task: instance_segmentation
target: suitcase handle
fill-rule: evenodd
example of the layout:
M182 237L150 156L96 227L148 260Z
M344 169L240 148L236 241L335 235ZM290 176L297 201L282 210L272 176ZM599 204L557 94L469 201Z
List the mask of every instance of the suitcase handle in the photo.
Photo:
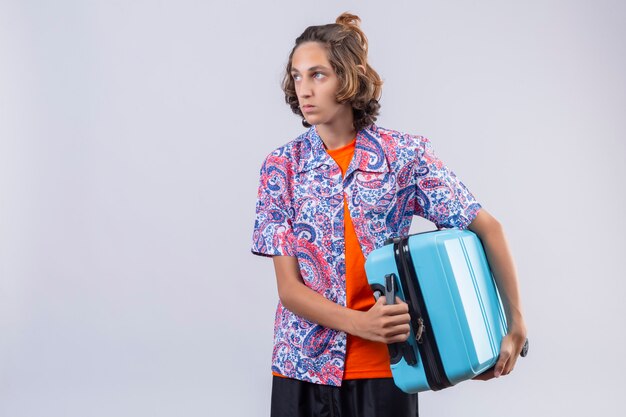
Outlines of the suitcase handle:
M403 356L407 364L412 366L417 364L417 358L413 349L407 341L387 344L390 358L390 364L397 364ZM379 284L375 284L371 286L374 293L374 298L377 300L384 295L386 299L386 304L390 305L395 303L395 299L397 291L397 282L394 274L389 274L385 276L385 285L384 287Z

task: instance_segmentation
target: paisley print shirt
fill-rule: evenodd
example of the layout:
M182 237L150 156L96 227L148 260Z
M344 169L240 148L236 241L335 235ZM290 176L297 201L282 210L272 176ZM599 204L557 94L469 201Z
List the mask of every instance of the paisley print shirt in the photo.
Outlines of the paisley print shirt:
M339 167L326 151L315 125L295 139L271 152L262 163L251 252L261 256L284 255L297 257L301 275L306 285L336 303L346 306L344 230L344 192L359 242L365 257L374 249L383 245L386 239L408 234L413 216L418 215L430 220L439 228L466 228L476 216L481 206L469 190L443 162L435 156L430 141L426 137L404 133L372 124L357 132L354 156L344 178ZM289 311L279 301L275 315L272 370L284 376L314 383L338 386L342 383L347 337L346 333L318 325Z

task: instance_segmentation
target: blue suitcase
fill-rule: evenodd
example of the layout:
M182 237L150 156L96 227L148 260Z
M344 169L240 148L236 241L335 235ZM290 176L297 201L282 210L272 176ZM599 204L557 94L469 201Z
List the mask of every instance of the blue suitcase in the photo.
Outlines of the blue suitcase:
M420 233L390 240L383 246L372 251L367 258L365 265L368 281L376 297L387 296L387 303L394 303L396 294L409 305L411 334L407 342L389 345L391 368L395 384L404 392L412 393L430 390L440 390L472 378L494 366L498 358L501 342L507 331L506 320L500 298L480 240L472 231L453 228ZM522 354L526 354L527 344Z

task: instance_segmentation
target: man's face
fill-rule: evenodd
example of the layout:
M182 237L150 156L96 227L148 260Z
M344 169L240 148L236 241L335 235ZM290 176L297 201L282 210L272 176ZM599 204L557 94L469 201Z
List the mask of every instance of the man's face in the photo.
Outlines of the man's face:
M300 108L307 122L312 125L323 124L333 124L336 118L342 116L350 105L346 103L340 105L335 99L339 84L339 80L328 60L325 49L318 42L306 42L297 47L292 57L292 66L291 75L293 79ZM307 109L307 105L314 106Z

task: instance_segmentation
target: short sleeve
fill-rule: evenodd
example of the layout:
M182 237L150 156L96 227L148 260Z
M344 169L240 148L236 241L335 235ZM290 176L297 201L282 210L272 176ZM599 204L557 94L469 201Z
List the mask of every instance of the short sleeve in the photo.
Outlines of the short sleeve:
M290 176L282 158L270 154L263 163L260 172L260 176L256 206L256 216L254 226L251 252L256 255L265 256L282 255L295 256L294 244L295 238L288 207L289 181Z
M431 142L428 138L418 136L418 147L417 152L418 164L415 171L417 205L416 214L433 222L439 228L453 228L466 229L476 216L482 206L478 202L475 197L447 165L435 155Z

